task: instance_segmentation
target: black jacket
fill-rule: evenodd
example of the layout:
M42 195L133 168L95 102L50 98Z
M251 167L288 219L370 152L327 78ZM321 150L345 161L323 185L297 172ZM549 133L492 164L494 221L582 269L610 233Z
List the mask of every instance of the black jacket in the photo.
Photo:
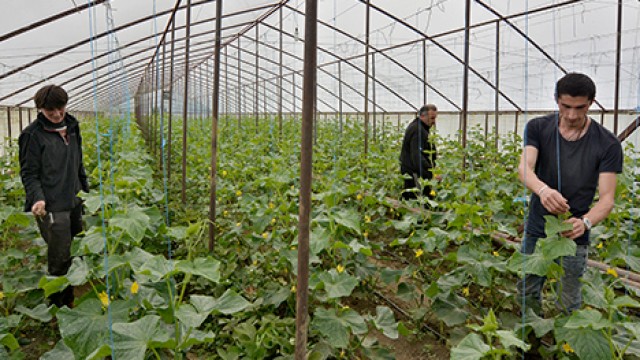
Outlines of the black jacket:
M58 128L62 125L53 124L40 112L36 120L23 130L19 138L19 147L20 175L26 192L25 211L30 211L34 203L41 200L46 201L46 210L50 212L68 211L78 205L79 201L76 195L81 190L88 192L89 188L87 178L82 159L82 141L78 121L67 113L63 122L67 127L67 141L57 132L53 129Z
M422 178L431 178L431 170L435 165L435 161L437 157L436 146L429 140L430 127L422 122L419 118L415 118L408 126L405 132L400 157L401 169L401 173L410 175L415 174Z

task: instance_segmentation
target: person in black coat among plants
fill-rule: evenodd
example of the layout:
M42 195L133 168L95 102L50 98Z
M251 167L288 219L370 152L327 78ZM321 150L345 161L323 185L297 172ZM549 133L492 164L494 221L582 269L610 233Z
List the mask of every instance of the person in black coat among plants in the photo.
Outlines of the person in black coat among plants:
M41 235L48 246L48 271L50 275L59 276L66 275L71 263L70 249L73 237L82 231L82 201L77 195L79 191L90 191L82 158L82 143L78 121L66 112L68 96L65 90L55 85L47 85L37 91L34 97L35 106L39 111L36 120L24 129L19 138L19 157L21 179L26 192L25 211L32 212L36 219ZM73 287L69 286L62 291L51 295L50 302L60 307L73 305Z
M432 200L436 196L432 191L431 186L424 184L422 180L431 180L433 176L432 170L435 166L437 155L436 147L429 137L431 128L435 125L437 114L437 107L431 103L420 108L417 118L412 121L406 129L401 149L400 160L401 173L405 176L404 183L404 190L401 197L406 200L417 198L416 188L420 191L419 187L422 186L422 194ZM435 177L440 180L439 176Z

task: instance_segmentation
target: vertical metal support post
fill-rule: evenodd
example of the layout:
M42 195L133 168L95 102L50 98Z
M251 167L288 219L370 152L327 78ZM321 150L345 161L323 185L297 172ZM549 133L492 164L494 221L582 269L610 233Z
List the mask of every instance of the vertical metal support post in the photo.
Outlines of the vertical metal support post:
M617 21L616 44L616 56L615 79L614 106L614 115L613 119L614 123L613 128L613 133L616 134L618 133L618 120L619 102L620 80L621 56L621 47L622 25L622 0L618 0L617 13Z
M518 130L518 123L519 117L519 113L517 110L515 113L514 131L515 134L517 134Z
M397 130L400 131L401 127L401 115L402 114L398 113L397 120Z
M8 105L6 109L7 111L7 135L10 140L12 138L11 113L11 109ZM11 142L8 143L11 144Z
M186 24L185 47L186 51L185 52L184 85L183 114L182 145L182 176L181 199L183 204L186 204L186 194L187 158L187 117L188 113L189 77L189 56L190 30L191 10L191 0L187 0L186 13Z
M486 145L486 141L488 137L488 133L489 119L489 112L485 113L484 129L485 147Z
M18 107L18 113L19 123L19 127L20 133L23 129L23 119L22 108L20 107Z
M237 80L238 84L237 88L238 92L237 96L238 100L238 125L239 129L241 127L242 109L242 101L241 72L241 41L239 36L238 39L238 47L237 70Z
M423 104L421 105L426 105L427 103L427 93L428 89L427 82L427 57L426 40L422 40L423 56Z
M373 126L373 138L374 142L377 142L377 132L378 128L377 124L376 101L376 83L374 80L372 83L372 104ZM375 80L376 76L375 71L375 53L372 53L371 56L372 80L373 79Z
M254 113L256 129L256 133L258 133L259 126L258 122L259 114L259 44L258 40L259 34L259 25L260 24L256 23L255 28L256 31L255 36L255 82L254 105Z
M160 169L163 173L166 166L165 161L165 153L164 130L164 118L165 114L164 110L165 98L165 77L166 55L166 37L162 43L162 56L161 83L159 87L160 93L160 117L161 121L160 132Z
M495 137L494 144L496 149L498 148L499 136L499 91L500 69L500 23L499 20L496 24L496 30L495 63L495 81L494 104L494 114L495 120L494 125Z
M225 97L225 121L229 122L228 121L229 115L229 100L230 102L229 95L229 83L228 60L229 62L228 55L228 46L225 46L225 93L224 91Z
M316 82L317 20L317 0L308 0L304 3L306 7L305 17L304 68L303 97L303 108L301 150L300 199L298 233L298 262L296 302L296 327L295 360L306 360L308 313L309 259L309 245L311 198L312 164L312 154L313 150L312 137Z
M171 178L171 165L172 153L171 149L172 143L172 126L173 104L174 71L175 49L175 15L172 20L171 27L171 36L169 78L169 97L168 112L167 151L167 176L168 182Z
M283 42L283 11L281 6L279 9L279 75L278 86L279 90L278 103L278 117L279 135L281 138L282 134L283 98Z
M340 134L342 134L343 130L343 101L342 84L343 84L342 80L341 61L338 61L338 90L339 96L338 94L339 100L339 124Z
M33 123L32 122L32 112L31 108L27 108L28 112L27 110L28 120L29 124Z
M213 252L216 238L215 226L216 222L216 198L217 184L216 180L217 176L217 152L218 130L219 111L220 55L221 39L222 35L221 31L222 13L222 0L216 0L216 31L214 57L213 79L212 110L211 143L211 155L210 194L209 223L209 242L208 247L210 252Z
M369 99L368 100L369 81L369 68L370 24L370 0L366 0L365 23L365 64L364 75L365 73L364 90L364 153L366 157L368 150L368 138L369 116L368 105Z
M468 109L468 98L469 88L468 90L469 76L470 40L470 28L471 6L471 0L466 0L465 13L465 33L464 56L463 90L462 111L462 126L461 130L462 140L462 145L463 149L466 149L467 135ZM463 159L463 169L466 168L466 155Z
M292 74L292 85L293 105L293 120L294 122L297 118L296 107L296 81L295 83L296 75L295 77L296 73L295 70Z

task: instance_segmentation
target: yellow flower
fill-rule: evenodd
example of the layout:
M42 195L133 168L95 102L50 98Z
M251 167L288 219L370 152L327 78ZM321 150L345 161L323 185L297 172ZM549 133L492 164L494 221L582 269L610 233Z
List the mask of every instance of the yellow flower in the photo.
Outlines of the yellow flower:
M492 255L496 257L500 256L499 252L497 251L493 251Z
M139 290L139 285L136 280L131 284L130 291L133 294L137 294Z
M0 301L4 299L5 297L4 293L0 291Z
M433 189L432 191L431 189L430 196L435 197L436 195L436 193Z
M226 211L223 211L223 216L226 216L224 217L228 216L229 212L228 214L228 211L224 210Z
M292 285L291 290L292 293L296 293L296 286L294 285Z
M239 221L237 224L236 222L236 227L240 227L241 225L241 224Z
M98 294L98 296L104 308L109 306L109 298L106 292L104 291L102 291L102 292Z
M575 352L573 348L567 343L565 342L562 346L562 350L567 353L573 353Z
M222 176L225 177L223 176L227 176L228 172L225 170L222 171Z
M424 253L425 252L421 249L416 249L418 250L414 250L415 254L416 259L417 258L421 257Z
M462 290L462 294L466 297L468 297L470 293L469 287L464 287Z
M371 221L371 217L367 215L365 215L365 221L366 223L370 223Z
M237 190L236 192L236 196L242 196L242 191L241 190Z
M253 266L257 266L258 264L258 260L257 259L253 261Z
M358 194L356 197L357 200L360 201L364 198L363 197L362 194Z
M394 213L394 209L392 208L390 208L390 213Z
M262 235L263 238L266 239L268 238L269 234L268 232L264 232Z
M336 269L338 273L341 273L345 270L344 266L340 265L339 264L336 268Z
M295 190L295 186L293 185L291 185L290 189L293 190Z
M608 268L606 271L607 274L613 276L614 278L618 278L618 274L616 270L613 268Z
M366 239L368 236L368 232L364 232L363 235Z
M598 249L602 249L603 247L603 243L601 242L595 247Z
M271 201L268 206L270 210L271 209L274 209L275 207L275 206Z
M274 218L272 218L271 223L271 224L275 224L276 223L276 219Z

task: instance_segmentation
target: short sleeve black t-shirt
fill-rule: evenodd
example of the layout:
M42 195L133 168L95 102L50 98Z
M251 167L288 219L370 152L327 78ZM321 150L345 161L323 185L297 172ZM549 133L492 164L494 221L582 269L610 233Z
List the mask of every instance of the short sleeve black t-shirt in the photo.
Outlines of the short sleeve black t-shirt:
M600 173L622 173L623 157L622 146L616 137L608 130L596 122L592 120L586 133L583 137L575 141L568 141L559 134L558 127L558 114L554 113L546 116L533 119L527 125L525 129L525 146L533 146L538 149L538 156L535 168L535 172L539 179L550 187L559 191L569 202L571 215L575 217L580 217L587 213L593 201L597 186ZM527 225L527 233L536 237L545 237L543 216L550 214L542 205L538 196L534 193L531 197L530 214ZM576 244L589 244L588 232L582 237L576 240Z

